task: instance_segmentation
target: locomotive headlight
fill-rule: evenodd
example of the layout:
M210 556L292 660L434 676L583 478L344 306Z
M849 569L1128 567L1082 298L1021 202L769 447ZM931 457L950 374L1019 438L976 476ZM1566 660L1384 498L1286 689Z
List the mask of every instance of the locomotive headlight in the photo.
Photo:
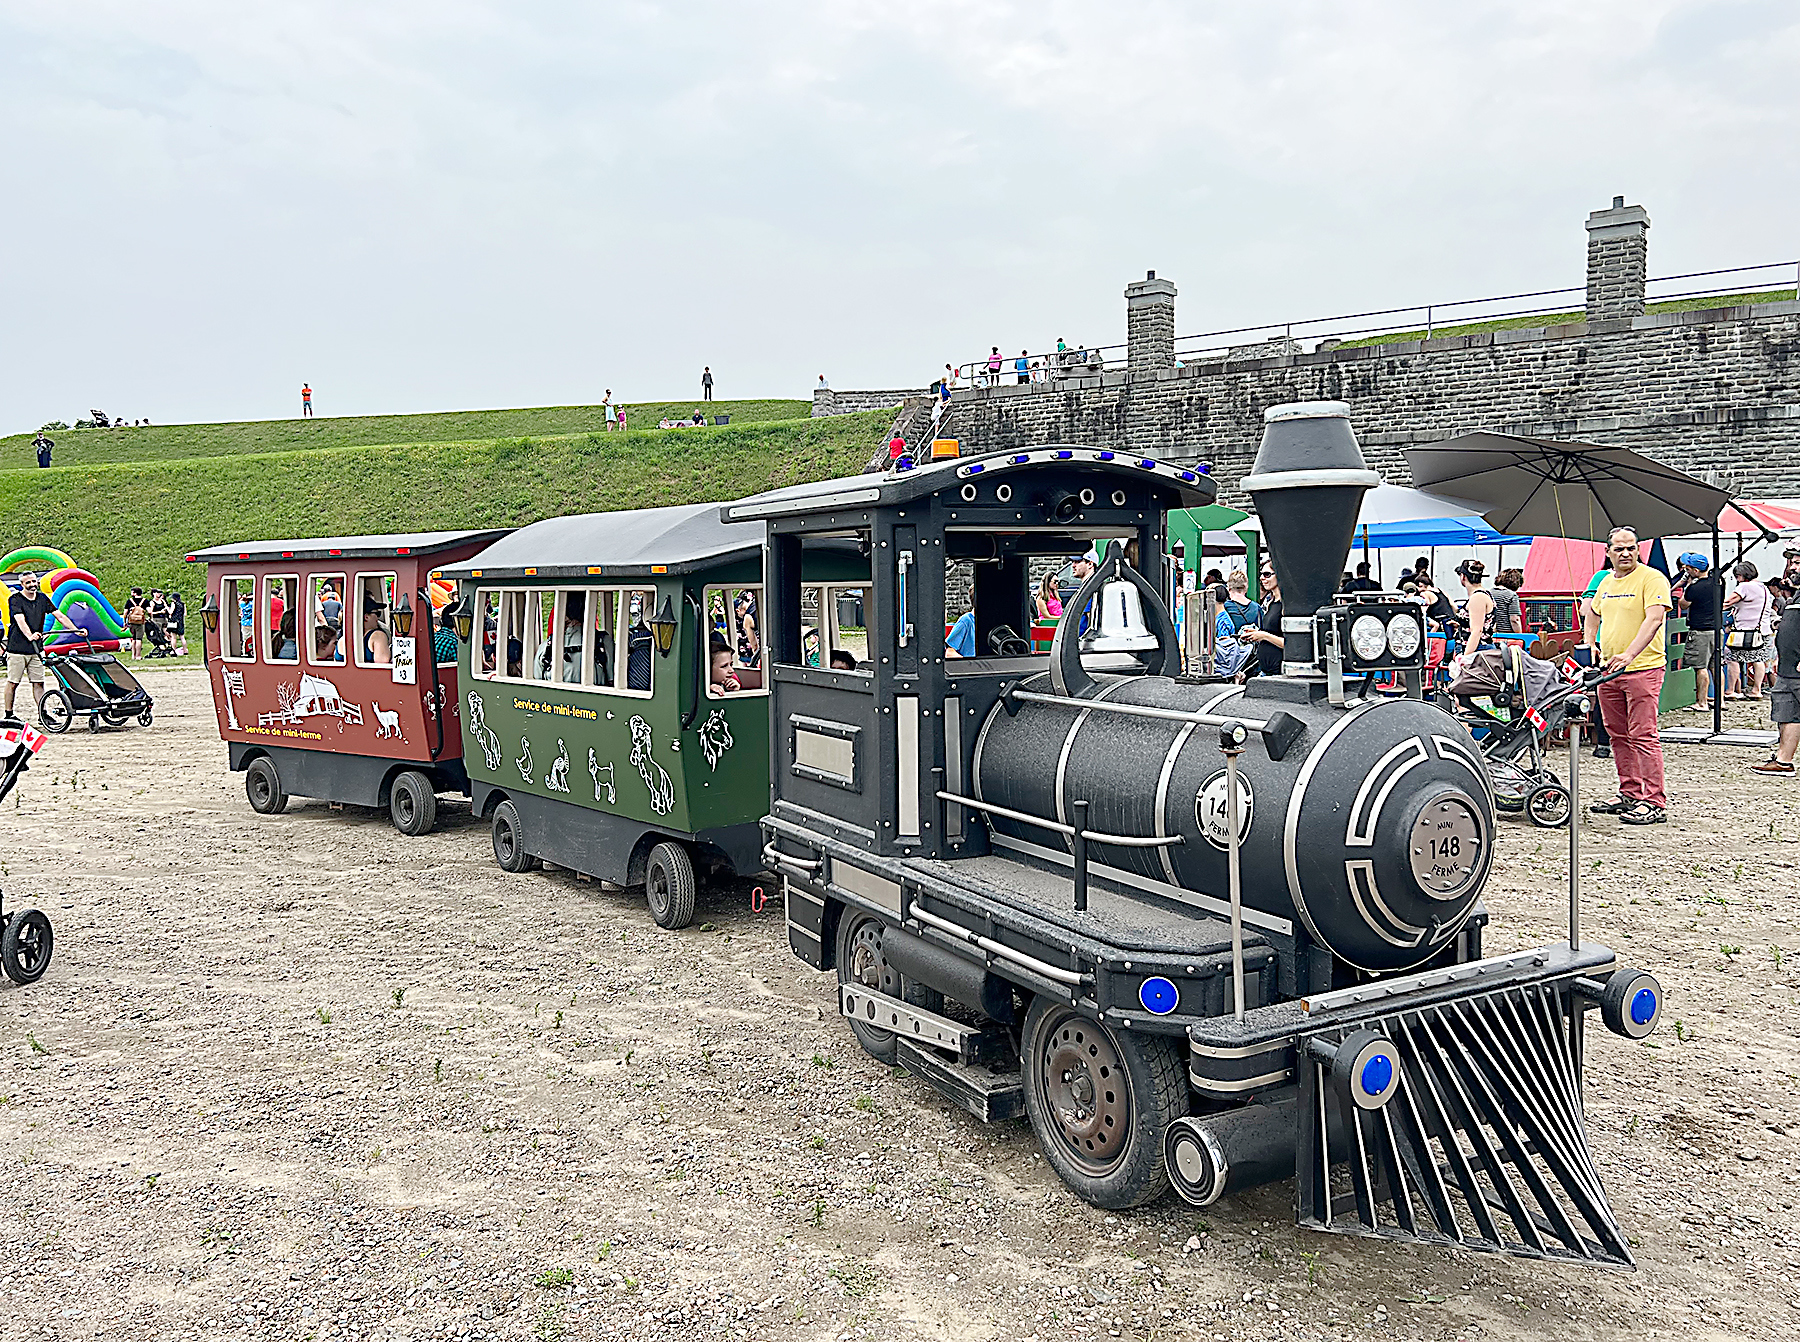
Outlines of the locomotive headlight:
M1388 637L1387 628L1378 616L1366 614L1357 618L1351 625L1349 639L1352 649L1358 658L1366 662L1380 658L1387 649Z
M1410 616L1403 615L1395 618L1386 626L1387 648L1396 659L1405 660L1415 655L1420 647L1422 636L1419 622Z

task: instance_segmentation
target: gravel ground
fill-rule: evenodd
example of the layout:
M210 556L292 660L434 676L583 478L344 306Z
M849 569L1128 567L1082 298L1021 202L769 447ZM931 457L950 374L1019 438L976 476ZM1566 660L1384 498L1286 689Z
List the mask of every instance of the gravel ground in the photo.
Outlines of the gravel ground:
M1588 933L1660 975L1669 993L1664 1030L1643 1045L1590 1033L1589 1133L1641 1270L1613 1272L1312 1234L1291 1225L1291 1184L1196 1212L1171 1199L1127 1216L1085 1207L1049 1174L1023 1124L984 1127L858 1051L834 1015L832 984L787 953L777 906L753 915L747 886L703 895L696 926L674 935L656 929L638 900L559 873L510 876L493 866L485 828L447 805L439 833L405 841L377 814L296 802L282 818L255 817L225 759L199 672L147 676L160 705L155 727L52 739L9 807L5 889L54 917L59 945L49 976L0 999L0 1336L10 1338L911 1338L1764 1337L1800 1334L1800 1241L1796 1238L1800 811L1795 781L1748 776L1753 751L1695 746L1671 751L1672 823L1644 830L1597 818L1584 828ZM1492 952L1555 939L1563 928L1562 835L1507 821L1490 899ZM1590 800L1611 789L1609 768L1584 770Z

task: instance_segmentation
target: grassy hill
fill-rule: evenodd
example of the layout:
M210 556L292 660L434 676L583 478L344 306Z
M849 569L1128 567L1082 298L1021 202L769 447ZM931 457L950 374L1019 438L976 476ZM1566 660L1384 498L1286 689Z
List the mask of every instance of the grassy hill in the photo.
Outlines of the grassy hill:
M395 415L146 426L139 428L53 431L55 469L108 462L162 460L246 453L266 453L405 443L462 442L503 437L563 435L603 430L601 407L589 405ZM810 415L810 400L743 401L646 403L627 406L631 431L655 426L663 418L686 418L702 407L711 415L729 415L733 428L740 422L799 419ZM0 468L37 468L35 454L29 445L34 430L0 439Z
M182 559L192 549L239 540L519 524L560 514L737 498L762 489L860 471L892 422L891 410L824 418L754 419L734 412L732 425L691 431L596 433L301 448L257 452L225 447L209 455L0 471L0 533L10 546L54 543L91 569L109 594L120 597L134 584L197 591L201 575ZM463 422L461 416L383 417L389 422ZM210 431L253 426L170 426L203 440ZM491 416L559 413L545 412L466 412L476 422ZM319 420L320 428L359 422Z

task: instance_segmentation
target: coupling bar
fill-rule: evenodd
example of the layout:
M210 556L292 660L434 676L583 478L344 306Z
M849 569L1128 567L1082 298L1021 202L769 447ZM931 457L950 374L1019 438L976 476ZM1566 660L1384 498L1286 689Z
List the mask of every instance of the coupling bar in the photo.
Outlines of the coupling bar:
M1079 712L1099 712L1205 726L1223 727L1236 724L1262 735L1270 758L1279 760L1304 730L1304 724L1292 715L1278 709L1262 720L1233 715L1171 709L1045 694L1016 689L1007 690L1006 697L1019 701L1064 707Z
M998 957L1012 962L1034 974L1076 988L1089 981L1090 976L1052 965L973 932L951 921L921 909L915 900L907 906L907 915L911 918Z
M1059 833L1065 837L1073 837L1078 833L1075 826L1022 812L959 794L939 790L934 794L940 799ZM1130 836L1082 830L1081 835L1086 841L1125 847L1164 847L1185 844L1185 836Z
M762 856L766 864L773 868L787 867L813 877L821 870L824 864L822 860L800 858L780 852L773 844L765 844L762 850Z

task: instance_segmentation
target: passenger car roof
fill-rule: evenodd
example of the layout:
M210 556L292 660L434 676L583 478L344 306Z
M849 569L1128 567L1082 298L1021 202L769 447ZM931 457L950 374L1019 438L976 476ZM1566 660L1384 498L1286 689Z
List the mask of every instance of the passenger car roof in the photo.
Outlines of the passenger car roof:
M469 542L492 541L507 535L509 528L256 541L216 546L188 553L185 557L189 563L258 562L284 559L379 558L400 555L428 555Z
M439 570L445 578L588 577L643 577L663 574L678 575L709 568L730 560L760 555L764 530L760 524L721 521L721 503L711 502L650 509L593 513L546 519L520 528L469 559Z

